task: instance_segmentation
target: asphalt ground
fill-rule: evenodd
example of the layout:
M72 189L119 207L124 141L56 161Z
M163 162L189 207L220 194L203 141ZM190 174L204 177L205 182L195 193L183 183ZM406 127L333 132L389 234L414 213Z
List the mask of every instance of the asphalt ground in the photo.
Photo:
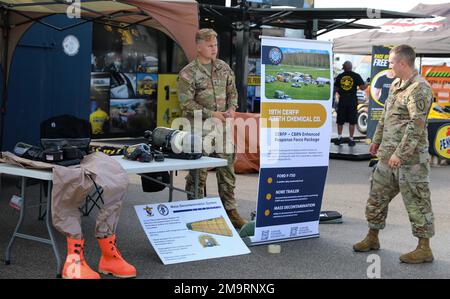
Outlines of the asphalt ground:
M281 254L270 254L266 245L249 247L252 254L171 265L163 265L148 240L134 211L134 205L165 202L169 196L167 190L156 193L141 193L140 177L133 175L129 177L131 182L127 199L124 204L117 231L119 247L124 257L137 268L139 279L186 279L190 278L205 279L275 279L326 278L367 278L374 261L369 253L353 253L352 244L363 238L367 230L364 212L369 188L369 179L371 171L366 160L359 162L340 160L331 160L325 188L322 210L336 210L343 214L343 224L320 224L320 237L281 243ZM415 265L403 264L399 262L399 255L414 249L417 241L412 235L409 220L401 198L397 196L390 205L387 226L380 234L381 250L374 253L379 257L381 278L450 278L450 215L449 202L450 186L448 179L450 175L450 166L432 167L431 178L432 203L435 216L436 234L431 243L435 259L434 263ZM0 262L0 278L55 278L55 260L50 246L26 240L18 239L13 247L11 264L7 266ZM14 178L4 176L0 199L0 251L2 255L18 220L19 213L7 205L11 196L18 193ZM240 213L248 220L256 205L258 174L253 174L237 175L236 195ZM95 270L101 253L93 236L96 210L90 216L81 218L86 241L85 254L88 262ZM47 236L43 222L37 220L38 209L29 207L23 232ZM208 175L207 191L209 197L217 196L217 187L215 175L212 170ZM36 185L27 188L29 206L36 205L38 190ZM56 231L57 242L62 255L65 256L66 248L64 237ZM183 187L185 172L179 172L175 179L175 186ZM174 200L184 200L185 196L181 193L174 192Z

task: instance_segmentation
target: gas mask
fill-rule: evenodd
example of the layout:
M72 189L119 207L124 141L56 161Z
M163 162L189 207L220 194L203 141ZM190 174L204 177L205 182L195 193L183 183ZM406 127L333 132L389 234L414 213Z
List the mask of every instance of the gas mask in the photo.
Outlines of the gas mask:
M125 146L124 149L123 154L124 152L124 158L130 160L135 161L146 162L150 162L153 160L153 156L150 149L149 145L148 145L144 143L140 143L142 144L138 144L129 146Z

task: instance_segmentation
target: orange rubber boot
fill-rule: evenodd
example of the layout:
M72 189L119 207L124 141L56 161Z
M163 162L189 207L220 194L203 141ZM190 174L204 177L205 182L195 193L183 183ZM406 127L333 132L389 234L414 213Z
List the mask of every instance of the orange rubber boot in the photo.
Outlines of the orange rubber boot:
M116 277L125 278L131 278L136 277L136 271L135 267L126 262L117 248L116 243L116 236L112 235L101 239L97 239L101 250L102 254L99 264L99 272L103 274L111 274Z
M67 236L67 247L68 245L67 257L63 269L62 278L67 279L101 279L100 275L89 267L85 260L84 255L84 240L72 239Z

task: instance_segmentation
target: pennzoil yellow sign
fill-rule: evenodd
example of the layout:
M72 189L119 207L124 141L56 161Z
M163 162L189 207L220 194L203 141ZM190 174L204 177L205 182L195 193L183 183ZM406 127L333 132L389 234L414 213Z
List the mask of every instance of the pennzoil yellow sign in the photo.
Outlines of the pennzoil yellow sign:
M447 124L442 126L438 129L434 142L434 146L436 153L443 158L448 159L450 159L450 124Z

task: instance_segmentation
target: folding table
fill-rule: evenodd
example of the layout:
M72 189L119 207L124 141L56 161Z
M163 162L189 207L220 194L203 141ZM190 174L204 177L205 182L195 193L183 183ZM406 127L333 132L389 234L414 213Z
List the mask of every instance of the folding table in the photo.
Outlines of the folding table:
M11 259L11 248L16 238L21 238L46 244L51 245L53 249L56 260L57 277L61 277L62 264L60 255L56 244L50 217L51 213L51 192L53 176L51 170L45 170L29 169L4 163L0 163L0 173L12 175L21 177L21 195L23 202L18 222L9 242L5 252L5 264L9 266ZM172 201L172 194L174 189L185 193L185 190L173 187L173 172L179 170L195 170L195 192L194 197L198 198L199 169L206 168L222 167L227 165L227 160L223 159L209 157L205 157L195 160L165 159L164 162L155 162L145 163L134 161L125 160L122 156L113 156L112 158L119 162L124 169L129 174L135 174L142 175L146 173L170 171L170 184L165 184L169 189L169 201ZM29 178L48 181L45 220L47 230L49 235L49 239L42 238L26 234L20 232L25 218L26 198L25 194L26 180ZM148 178L153 180L153 178L147 177Z

